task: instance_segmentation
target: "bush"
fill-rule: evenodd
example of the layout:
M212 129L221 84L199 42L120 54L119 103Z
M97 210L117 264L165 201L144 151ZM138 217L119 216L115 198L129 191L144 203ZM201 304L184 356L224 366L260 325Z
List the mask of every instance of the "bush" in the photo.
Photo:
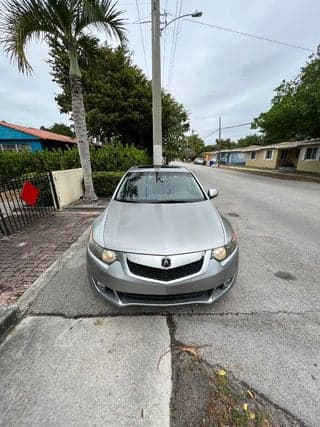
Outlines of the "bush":
M77 148L65 150L44 151L30 152L24 151L20 152L10 151L0 151L0 179L5 181L26 174L36 172L38 173L59 170L71 169L81 167ZM93 171L124 171L135 165L150 164L150 159L146 152L138 149L133 146L124 146L120 144L111 144L99 149L91 148L91 162Z
M112 196L119 182L124 174L124 172L93 172L92 177L95 190L97 196L102 197L107 197Z
M150 159L146 152L142 150L140 150L133 146L124 146L120 144L111 144L99 149L91 151L91 162L93 171L124 171L135 165L150 164Z

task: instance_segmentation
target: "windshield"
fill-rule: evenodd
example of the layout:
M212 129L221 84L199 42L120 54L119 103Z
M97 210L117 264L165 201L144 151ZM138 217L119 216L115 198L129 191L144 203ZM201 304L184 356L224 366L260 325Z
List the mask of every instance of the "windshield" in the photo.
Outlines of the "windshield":
M196 202L206 200L205 196L199 185L191 173L185 172L167 172L163 171L159 172L152 171L148 172L129 172L126 176L116 196L116 201L142 203L179 203Z

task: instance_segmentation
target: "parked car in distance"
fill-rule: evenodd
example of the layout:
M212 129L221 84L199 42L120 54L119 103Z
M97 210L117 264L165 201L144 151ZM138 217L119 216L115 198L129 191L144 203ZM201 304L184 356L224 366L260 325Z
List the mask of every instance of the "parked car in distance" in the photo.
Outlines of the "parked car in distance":
M91 230L87 248L87 268L89 281L99 294L111 302L119 306L139 305L164 306L198 303L209 304L221 297L234 285L238 271L238 263L239 251L236 237L229 222L219 214L212 201L219 194L215 188L205 191L195 176L187 168L174 166L138 166L130 169L121 180L107 208L95 222Z
M200 157L196 157L193 161L194 164L201 165L205 165L206 163L204 159Z

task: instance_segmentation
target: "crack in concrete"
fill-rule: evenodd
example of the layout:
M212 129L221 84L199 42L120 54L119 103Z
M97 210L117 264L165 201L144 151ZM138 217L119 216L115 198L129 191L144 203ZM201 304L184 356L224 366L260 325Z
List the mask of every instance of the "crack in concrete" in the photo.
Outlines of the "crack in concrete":
M285 314L283 315L303 316L309 314L320 314L320 310L311 310L300 312L281 310L277 311L241 312L232 312L210 313L199 313L195 312L177 313L173 313L168 311L154 312L147 311L135 312L128 313L128 312L86 314L68 315L64 313L60 312L47 312L43 313L37 312L24 313L24 316L20 317L20 319L27 316L36 317L61 317L67 319L92 318L103 317L118 317L157 316L166 316L169 320L176 316L177 317L213 317L236 316L249 316L280 315ZM171 319L170 322L174 322Z
M195 358L185 353L182 355L183 351L178 352L177 350L194 346L180 341L176 337L177 325L174 319L175 314L169 313L167 316L167 324L169 331L171 344L170 345L172 369L172 393L170 401L170 424L176 427L176 408L179 407L179 400L184 402L188 400L184 397L178 397L177 384L183 378L190 372L190 369L184 370L182 366L180 358L184 356L188 358L193 368L192 370L198 369L199 373L204 368L214 373L221 366L213 366L206 360L203 357ZM243 390L250 390L254 391L255 399L261 404L268 409L270 413L274 413L278 412L288 418L288 425L294 425L303 427L307 427L305 423L285 408L282 407L273 402L265 395L255 390L243 381L239 379L229 375L229 380L243 388ZM214 375L204 377L211 386ZM201 381L201 390L207 388ZM180 416L178 416L179 422L181 421ZM204 417L201 416L204 422Z

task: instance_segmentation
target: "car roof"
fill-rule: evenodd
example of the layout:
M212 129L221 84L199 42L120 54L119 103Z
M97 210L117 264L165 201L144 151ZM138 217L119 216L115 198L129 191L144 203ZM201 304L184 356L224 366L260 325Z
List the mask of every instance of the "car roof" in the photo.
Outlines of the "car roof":
M164 172L171 172L192 173L186 168L181 166L161 165L140 165L138 166L134 166L129 169L128 172L139 172L144 171L148 172L152 171L156 171L158 172L160 170Z

